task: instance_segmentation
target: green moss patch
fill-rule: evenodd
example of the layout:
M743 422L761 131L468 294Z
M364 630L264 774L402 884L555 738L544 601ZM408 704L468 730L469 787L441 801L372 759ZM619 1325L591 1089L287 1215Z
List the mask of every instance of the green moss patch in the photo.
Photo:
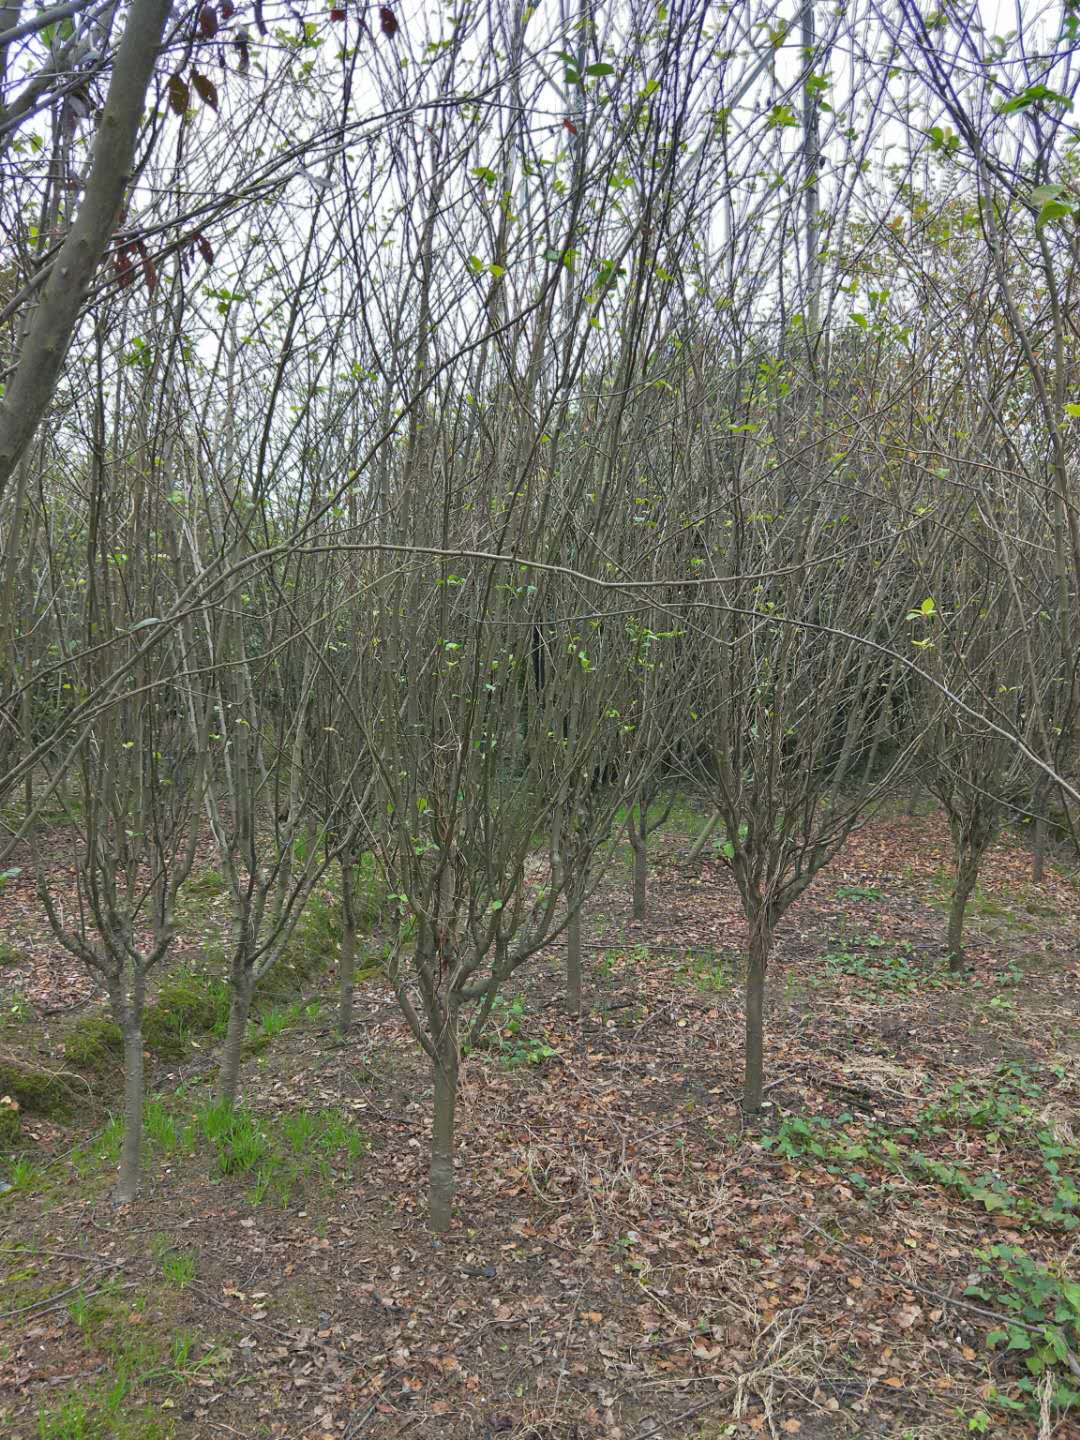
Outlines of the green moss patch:
M123 1041L119 1026L107 1016L94 1014L84 1017L73 1023L64 1036L64 1053L68 1063L80 1068L97 1071L113 1068L122 1059Z
M64 1118L70 1110L72 1096L63 1079L51 1072L8 1061L1 1061L0 1066L0 1095L6 1095L16 1101L21 1110L48 1118Z

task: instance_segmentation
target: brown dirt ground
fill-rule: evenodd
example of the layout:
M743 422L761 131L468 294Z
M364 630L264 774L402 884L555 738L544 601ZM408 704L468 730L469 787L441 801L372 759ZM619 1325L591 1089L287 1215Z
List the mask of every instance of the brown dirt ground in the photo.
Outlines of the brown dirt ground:
M0 1435L51 1440L178 1440L225 1435L303 1440L505 1437L540 1440L708 1440L759 1435L947 1440L987 1413L992 1436L1040 1436L1037 1419L1010 1418L988 1398L1018 1373L984 1338L997 1322L963 1295L986 1243L1012 1241L1076 1276L1078 1238L997 1214L916 1175L875 1173L865 1195L845 1168L785 1158L760 1142L781 1116L825 1115L854 1135L870 1120L899 1129L956 1082L992 1084L1001 1061L1021 1062L1056 1121L1080 1128L1080 889L1058 868L1035 887L1024 850L1005 840L990 855L970 919L970 974L955 980L943 976L944 827L935 816L878 819L865 827L784 921L773 968L768 1026L769 1118L748 1128L739 1111L742 1015L736 968L744 930L727 871L714 861L688 871L677 832L655 842L647 921L630 922L623 871L614 870L590 907L589 1014L575 1024L560 1013L558 947L520 976L523 1013L462 1067L456 1222L442 1242L433 1242L424 1223L428 1076L390 997L376 981L363 988L348 1045L333 1044L329 974L322 1014L285 1030L244 1072L246 1102L261 1116L334 1106L349 1112L371 1143L355 1172L310 1181L285 1207L252 1203L250 1178L209 1179L206 1155L148 1155L144 1194L125 1212L111 1208L105 1172L79 1179L64 1156L85 1137L79 1125L27 1124L39 1152L54 1157L37 1186L0 1203ZM130 1375L129 1398L114 1429L43 1429L72 1395L93 1409L116 1369L117 1335L192 1336L194 1363ZM51 947L25 893L19 892L0 934L27 954L1 981L73 1005L86 991ZM1002 1146L980 1130L928 1138L938 1157L992 1171ZM170 1245L194 1258L194 1277L182 1287L167 1282L160 1257ZM81 1327L70 1301L104 1287L105 1320ZM1059 1415L1043 1436L1080 1437L1080 1420ZM182 1072L197 1095L210 1055Z

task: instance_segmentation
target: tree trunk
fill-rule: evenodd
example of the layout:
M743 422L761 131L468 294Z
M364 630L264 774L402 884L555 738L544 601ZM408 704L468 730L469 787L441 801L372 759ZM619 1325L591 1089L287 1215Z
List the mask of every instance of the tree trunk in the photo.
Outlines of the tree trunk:
M91 169L78 214L55 259L39 300L31 312L20 354L0 408L0 496L52 398L81 308L106 246L113 235L131 169L148 90L163 33L171 8L169 0L135 0L129 11L125 30L117 51L103 111L94 138Z
M114 1203L119 1205L131 1203L137 1194L140 1177L144 1099L144 1061L141 1006L126 1004L122 1025L124 1072L124 1129L118 1178L114 1193Z
M354 897L354 880L355 870L353 857L347 855L341 859L343 928L339 962L339 1003L338 1026L339 1034L343 1038L347 1035L352 1023L356 943L356 923Z
M647 843L644 816L640 830L635 826L632 813L627 825L628 835L633 853L632 918L636 921L644 920L646 912L647 888Z
M450 1227L455 1186L454 1171L454 1136L458 1070L458 1055L455 1034L448 1045L441 1046L439 1059L434 1065L434 1113L431 1146L429 1181L429 1227L437 1234L445 1233Z
M254 988L253 978L246 971L241 978L233 973L231 999L228 1023L218 1075L217 1100L232 1106L238 1098L239 1074L243 1047Z
M959 973L964 966L963 935L966 906L977 881L981 852L966 844L958 852L956 878L949 911L947 943L949 968L952 973Z
M1032 879L1034 883L1042 883L1044 876L1044 870L1046 839L1046 822L1043 814L1035 814L1032 859Z
M1031 807L1034 813L1034 822L1032 860L1032 879L1034 883L1041 883L1044 877L1047 828L1046 823L1046 812L1049 801L1049 787L1040 780L1034 787Z
M743 1110L751 1115L761 1109L763 1095L764 1005L767 962L771 945L771 930L766 917L761 916L751 919L745 996L745 1058Z
M711 817L704 828L695 839L688 853L687 858L688 863L694 863L700 858L706 846L720 823L721 815L717 810Z
M567 929L566 982L565 1008L568 1016L575 1017L580 1016L582 989L581 944L580 922L582 899L577 896L572 896L569 901L571 908Z

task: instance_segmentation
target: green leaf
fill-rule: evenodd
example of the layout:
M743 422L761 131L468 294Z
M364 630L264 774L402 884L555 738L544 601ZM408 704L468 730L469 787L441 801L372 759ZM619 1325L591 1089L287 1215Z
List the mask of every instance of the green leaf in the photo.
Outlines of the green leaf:
M590 77L597 78L605 77L615 73L615 67L609 64L601 62L586 67L585 74Z
M1037 208L1060 197L1065 187L1061 184L1055 183L1034 187L1029 196L1029 203Z
M1052 200L1041 206L1036 219L1036 229L1041 230L1047 223L1072 216L1075 212L1073 205L1069 202L1058 200Z
M1042 84L1035 84L1003 103L999 108L999 114L1010 115L1024 110L1035 104L1053 104L1060 105L1067 109L1072 109L1072 101L1069 97Z
M771 109L767 122L767 128L797 127L799 123L798 117L788 105L778 104Z
M1074 418L1080 418L1080 403L1074 402L1070 402L1065 405L1064 409L1067 416Z

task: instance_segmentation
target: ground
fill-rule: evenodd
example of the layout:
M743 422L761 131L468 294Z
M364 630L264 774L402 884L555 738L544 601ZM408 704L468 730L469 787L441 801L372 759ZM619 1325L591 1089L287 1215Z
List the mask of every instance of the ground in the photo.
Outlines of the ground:
M378 977L361 988L348 1042L335 1043L331 967L247 1060L241 1118L227 1121L207 1103L214 1045L204 1038L154 1074L143 1194L120 1212L108 1200L118 1134L93 1101L56 1120L27 1115L0 1212L0 1434L42 1440L159 1440L228 1435L296 1440L500 1436L558 1440L715 1440L719 1437L1080 1437L1080 1409L1065 1410L1080 1331L1077 1131L1080 1127L1080 890L1064 864L1035 886L1024 846L1013 837L993 849L971 910L968 974L948 977L943 952L947 833L935 815L871 821L784 921L770 977L767 1114L749 1125L740 1114L742 924L730 878L719 859L686 865L688 816L654 842L648 919L630 922L625 854L619 857L589 910L588 1014L574 1023L561 1013L558 948L530 969L500 1005L498 1031L463 1063L456 1223L440 1242L425 1227L428 1073ZM89 1002L90 988L48 944L28 886L16 882L0 899L5 1014L0 1059L53 1051L57 1016ZM219 924L211 882L200 924Z

